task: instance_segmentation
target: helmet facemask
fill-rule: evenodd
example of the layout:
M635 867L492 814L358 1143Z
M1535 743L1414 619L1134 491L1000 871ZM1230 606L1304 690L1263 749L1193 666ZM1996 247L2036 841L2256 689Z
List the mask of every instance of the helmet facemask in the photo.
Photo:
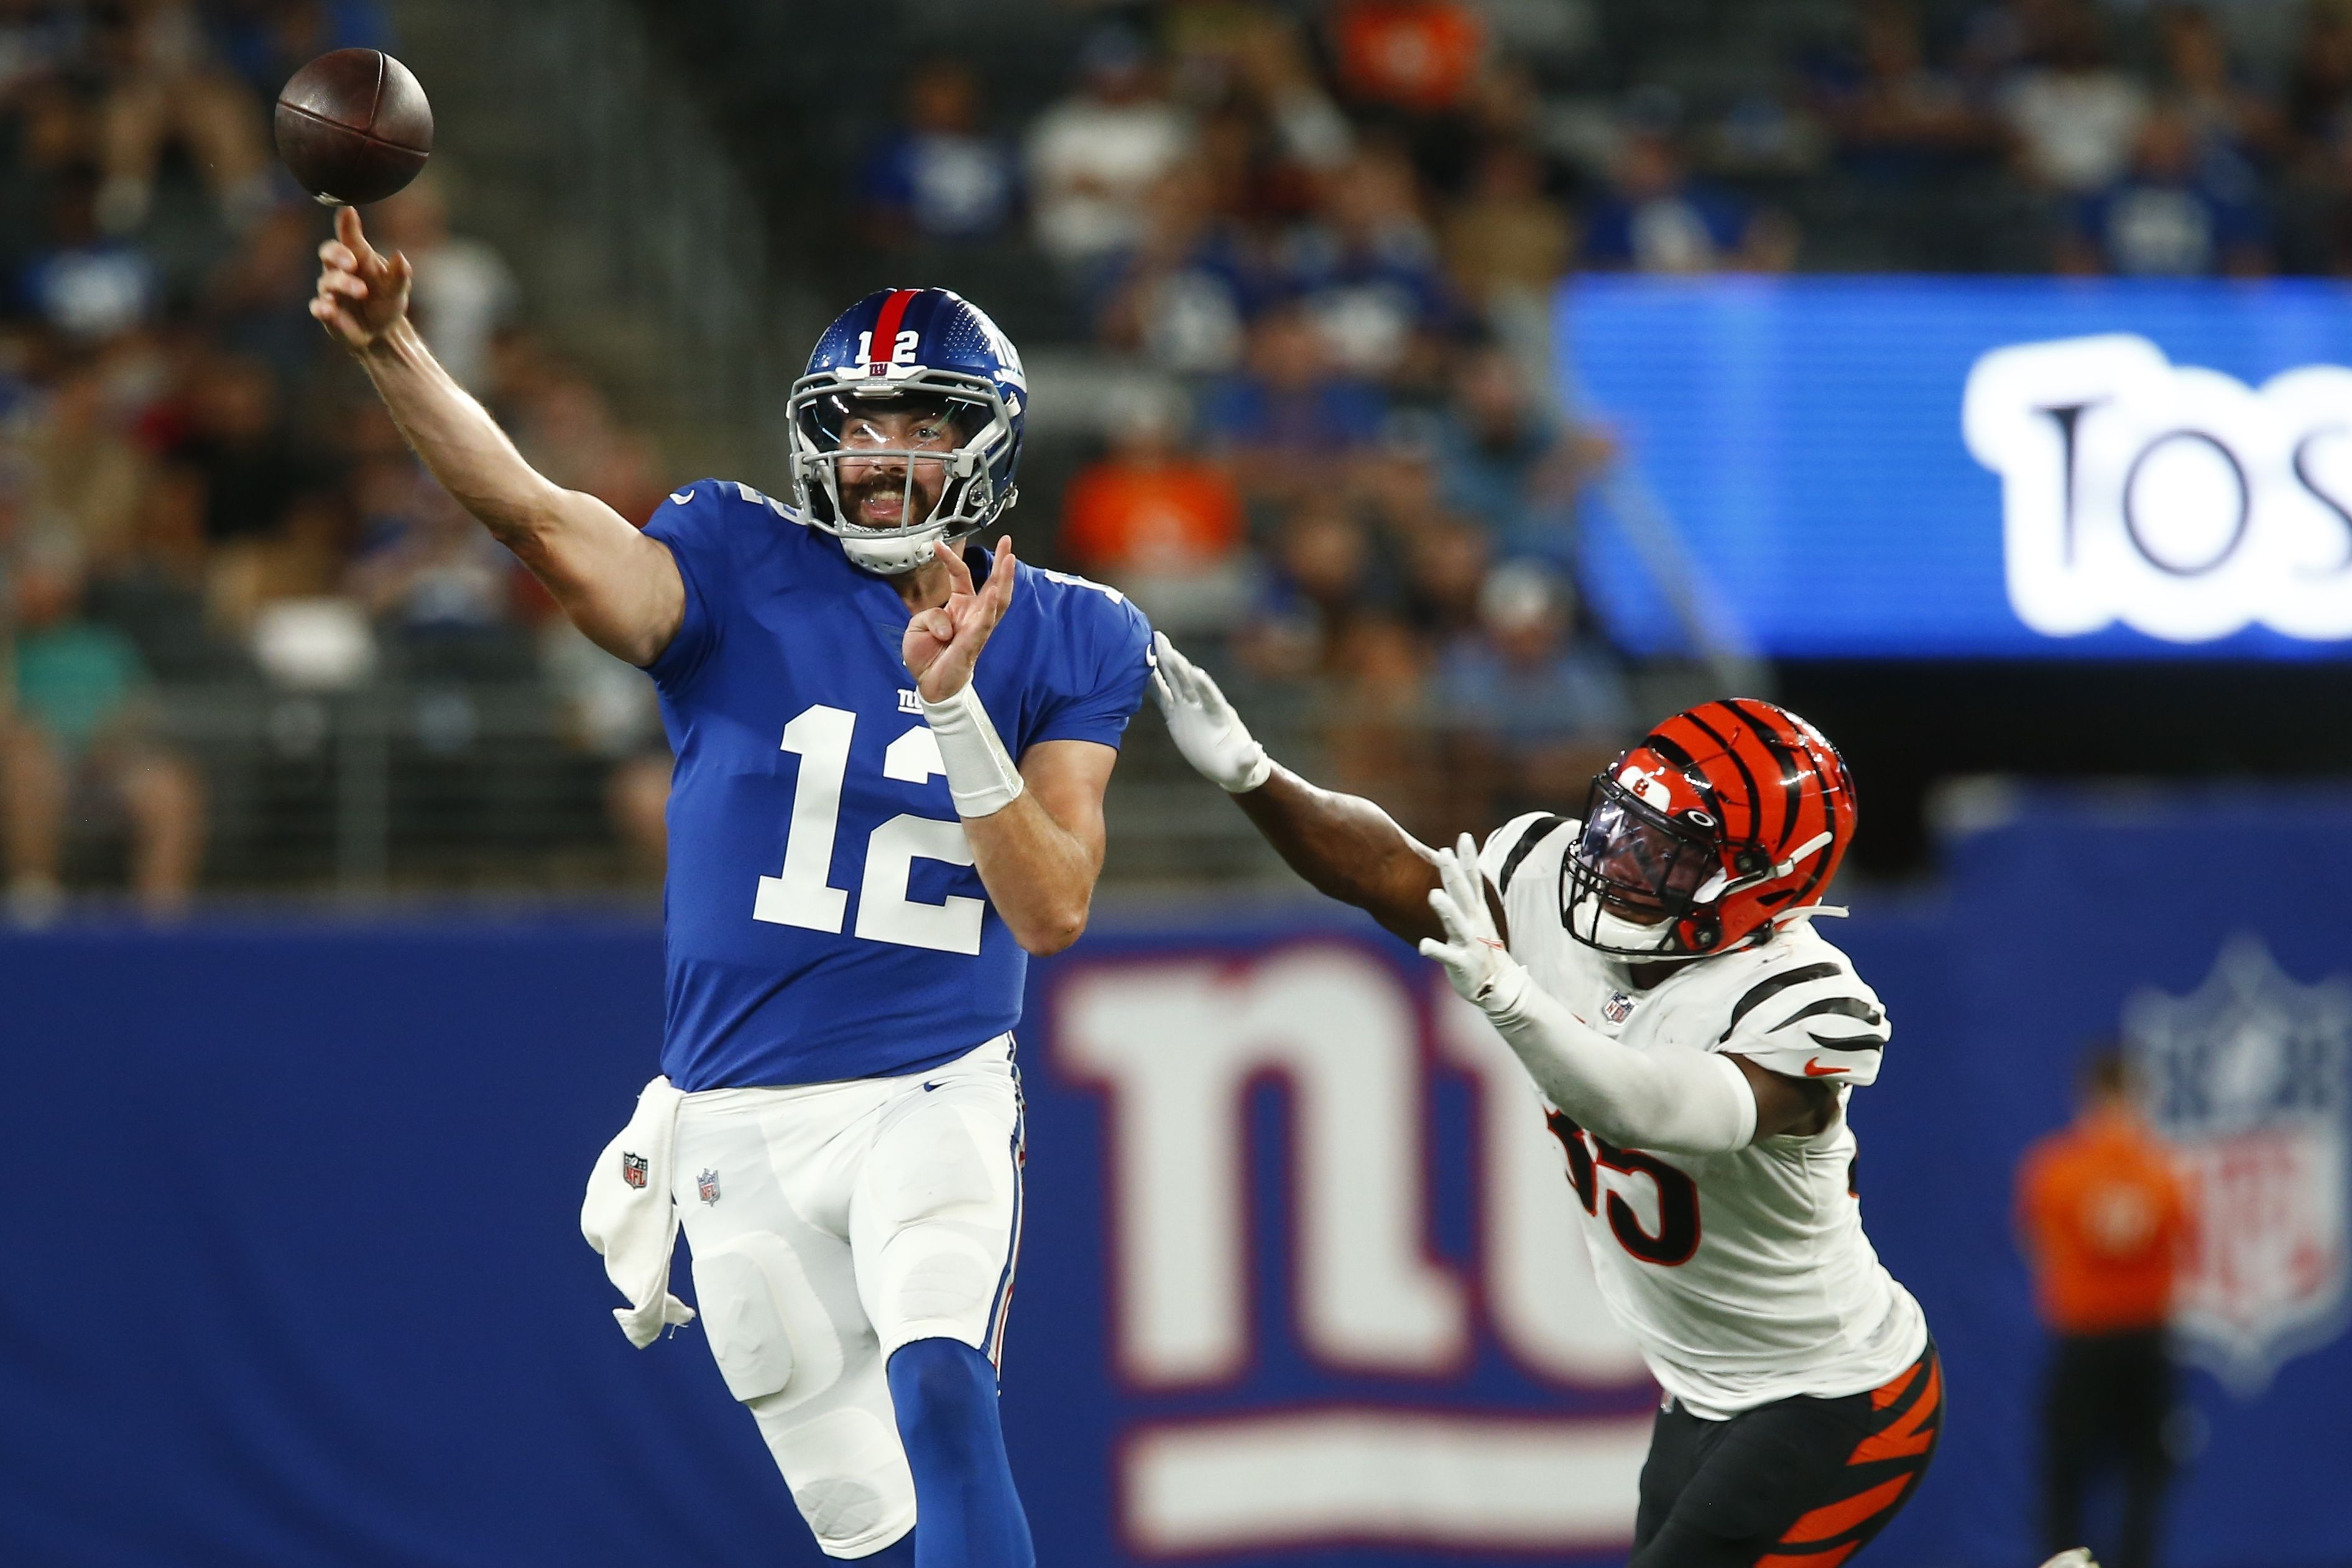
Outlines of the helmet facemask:
M992 465L1013 437L1011 416L997 387L984 377L922 369L868 384L845 375L824 374L803 377L793 388L788 405L792 478L803 518L839 538L853 563L886 576L913 571L932 560L938 542L955 543L994 521L1013 500L1011 489L999 493ZM866 500L896 489L898 513L887 521L873 516ZM898 415L902 432L911 427L916 437L885 431L878 416ZM944 427L940 437L921 437L921 426L935 419Z
M1579 838L1563 861L1562 920L1573 938L1606 954L1631 962L1683 962L1710 954L1717 940L1706 909L1728 886L1720 826L1712 815L1696 806L1671 815L1605 773L1593 782Z

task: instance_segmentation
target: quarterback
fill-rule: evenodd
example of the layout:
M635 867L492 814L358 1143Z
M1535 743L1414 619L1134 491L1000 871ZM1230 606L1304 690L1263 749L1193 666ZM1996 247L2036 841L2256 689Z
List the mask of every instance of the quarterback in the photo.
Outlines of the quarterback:
M1665 721L1592 783L1581 819L1535 814L1433 853L1368 801L1325 792L1271 762L1213 681L1160 637L1154 693L1187 760L1226 790L1290 865L1321 891L1360 907L1445 968L1456 991L1482 1008L1529 1071L1563 1152L1599 1286L1664 1392L1640 1485L1632 1568L1835 1568L1877 1533L1913 1493L1934 1455L1942 1413L1941 1368L1918 1305L1879 1263L1860 1223L1847 1097L1877 1077L1890 1027L1876 996L1811 923L1855 827L1854 793L1842 759L1816 730L1761 700L1714 701Z
M642 533L594 498L559 488L529 467L487 412L435 363L407 319L408 264L373 252L348 208L328 245L311 313L353 354L433 474L538 576L584 635L653 677L676 757L666 898L667 1016L661 1069L590 1178L582 1226L631 1304L614 1314L637 1345L699 1315L726 1386L749 1410L825 1553L904 1568L1028 1568L1034 1557L998 1425L996 1373L1021 1226L1022 1106L1013 1052L1027 954L1063 949L1083 931L1104 850L1103 795L1151 658L1144 619L1115 592L963 545L1012 505L1027 393L1018 356L985 314L941 289L879 290L826 329L788 401L793 505L733 482L698 480L671 495ZM693 1256L696 1308L668 1294L669 1257L681 1225Z

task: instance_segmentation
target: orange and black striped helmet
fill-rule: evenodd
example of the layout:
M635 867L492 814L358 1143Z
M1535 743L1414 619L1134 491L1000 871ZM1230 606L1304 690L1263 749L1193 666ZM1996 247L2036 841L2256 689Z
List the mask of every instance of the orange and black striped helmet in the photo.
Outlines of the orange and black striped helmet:
M1808 721L1766 700L1738 699L1707 702L1664 721L1593 781L1580 841L1565 864L1562 914L1572 935L1601 950L1628 958L1697 958L1749 944L1791 910L1820 902L1854 833L1857 808L1852 779L1837 750ZM1668 926L1654 948L1609 941L1603 912L1651 928Z

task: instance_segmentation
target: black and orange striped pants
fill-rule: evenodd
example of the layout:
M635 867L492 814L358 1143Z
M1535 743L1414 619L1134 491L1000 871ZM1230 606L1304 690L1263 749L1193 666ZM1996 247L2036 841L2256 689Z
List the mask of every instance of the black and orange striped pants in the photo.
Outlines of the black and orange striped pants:
M1916 1363L1876 1390L1835 1399L1796 1397L1766 1405L1726 1421L1705 1420L1671 1405L1659 1412L1641 1481L1635 1546L1629 1568L1838 1568L1877 1534L1915 1492L1935 1453L1944 1407L1940 1364L1932 1340Z

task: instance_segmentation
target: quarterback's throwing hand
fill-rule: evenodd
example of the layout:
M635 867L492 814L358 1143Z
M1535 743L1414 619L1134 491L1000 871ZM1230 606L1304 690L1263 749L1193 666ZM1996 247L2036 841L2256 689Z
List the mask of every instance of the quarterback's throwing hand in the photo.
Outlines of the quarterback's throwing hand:
M336 237L318 247L322 268L309 310L341 346L357 354L374 347L406 313L412 274L409 260L397 251L388 258L375 251L366 239L357 210L345 206L336 215Z
M1155 667L1151 679L1152 691L1180 752L1196 771L1231 793L1244 793L1261 786L1272 772L1272 763L1211 677L1188 660L1163 633L1154 633Z
M969 682L981 650L1011 603L1018 566L1009 535L1000 542L988 584L975 591L971 574L958 551L943 542L934 548L950 575L950 595L945 605L919 611L911 617L902 642L902 657L924 700L938 702L952 696Z
M1526 984L1526 971L1506 950L1486 903L1475 841L1465 832L1454 848L1437 852L1441 886L1429 891L1429 902L1447 932L1446 940L1423 939L1418 951L1444 967L1456 993L1491 1013L1507 1011L1518 1002Z

